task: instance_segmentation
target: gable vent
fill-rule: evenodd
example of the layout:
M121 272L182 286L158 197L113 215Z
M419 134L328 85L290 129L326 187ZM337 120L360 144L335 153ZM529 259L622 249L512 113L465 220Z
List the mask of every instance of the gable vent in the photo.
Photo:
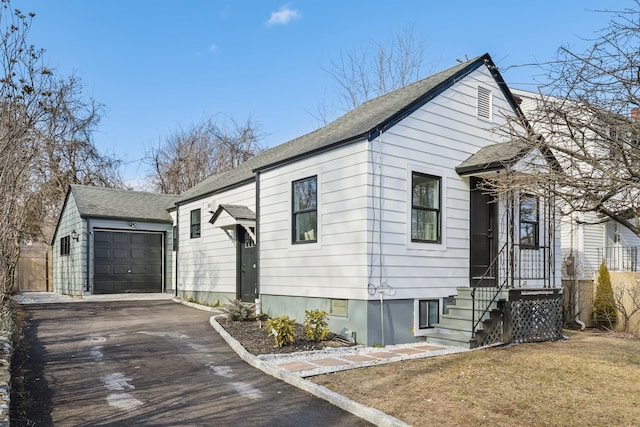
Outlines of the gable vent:
M479 86L478 85L477 92L477 113L478 117L489 120L491 119L491 92L489 89Z

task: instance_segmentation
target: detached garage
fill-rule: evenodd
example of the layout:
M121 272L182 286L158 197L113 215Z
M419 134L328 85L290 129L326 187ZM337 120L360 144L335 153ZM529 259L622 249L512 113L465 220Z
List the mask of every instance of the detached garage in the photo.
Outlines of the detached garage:
M77 296L96 294L172 292L171 270L172 262L172 220L169 212L174 204L174 196L126 190L72 185L68 190L52 243L53 253L53 288L55 292Z

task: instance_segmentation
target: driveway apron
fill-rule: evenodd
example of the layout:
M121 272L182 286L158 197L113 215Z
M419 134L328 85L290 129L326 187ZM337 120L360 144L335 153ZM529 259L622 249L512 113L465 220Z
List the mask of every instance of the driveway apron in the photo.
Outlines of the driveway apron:
M104 425L202 426L250 425L255 426L362 426L368 423L320 399L265 374L242 361L210 326L208 313L168 301L118 301L114 302L82 302L24 305L28 324L22 346L23 368L27 382L22 393L11 399L29 398L35 425L93 426ZM12 419L14 425L23 425L20 420Z

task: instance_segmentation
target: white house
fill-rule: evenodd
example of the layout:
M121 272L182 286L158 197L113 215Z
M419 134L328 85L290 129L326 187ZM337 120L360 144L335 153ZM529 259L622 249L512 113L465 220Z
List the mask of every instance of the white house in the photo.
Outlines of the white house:
M205 303L225 303L228 298L259 303L268 316L287 315L302 323L307 309L320 309L329 313L328 325L332 331L366 345L429 341L470 347L497 341L521 341L559 338L562 326L559 244L552 201L514 192L499 196L487 194L483 183L518 168L522 160L542 156L506 139L497 129L510 116L521 114L518 106L488 53L365 103L326 126L264 152L228 172L214 175L174 199L167 212L174 229L168 230L165 216L159 224L120 216L118 225L98 223L104 228L125 228L130 221L142 225L147 233L164 226L166 277L162 291ZM95 291L96 273L90 254L87 258L89 274L84 277L87 292ZM71 232L66 219L75 209L65 208L56 235L58 240ZM91 220L92 225L76 230L89 238L98 222ZM62 255L57 261L58 269L65 269Z
M627 228L613 220L605 221L594 212L587 212L561 218L561 225L562 257L564 266L562 270L563 278L567 279L575 277L581 280L592 280L603 260L610 271L636 272L640 270L640 237ZM534 128L538 127L532 116L540 101L540 94L517 89L511 89L513 94L521 99L521 108L523 112L529 119ZM536 129L541 133L545 129ZM554 98L546 97L552 102Z
M509 296L495 292L496 288L545 289L537 295L559 298L559 247L551 204L524 194L501 199L498 203L478 189L482 180L534 153L523 151L521 146L504 140L495 129L510 115L517 114L518 106L488 54L484 55L367 102L324 127L262 153L231 171L213 176L180 196L172 213L179 232L174 281L179 296L212 303L230 298L261 302L262 310L272 316L287 315L302 322L306 308L327 310L331 330L370 345L448 338L467 346L479 317L490 316L479 303L495 308L496 302ZM476 297L476 316L460 307L470 302L473 285L494 290L491 296ZM557 319L553 319L553 333L558 334Z

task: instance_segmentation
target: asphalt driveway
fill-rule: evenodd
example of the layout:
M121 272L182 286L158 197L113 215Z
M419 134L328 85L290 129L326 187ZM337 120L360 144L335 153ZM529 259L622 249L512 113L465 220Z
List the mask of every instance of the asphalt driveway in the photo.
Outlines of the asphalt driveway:
M320 399L265 374L242 361L210 326L208 313L169 301L103 301L23 305L26 323L23 339L14 352L14 374L21 376L12 389L12 425L53 425L76 426L130 425L171 426L362 426L368 423Z

